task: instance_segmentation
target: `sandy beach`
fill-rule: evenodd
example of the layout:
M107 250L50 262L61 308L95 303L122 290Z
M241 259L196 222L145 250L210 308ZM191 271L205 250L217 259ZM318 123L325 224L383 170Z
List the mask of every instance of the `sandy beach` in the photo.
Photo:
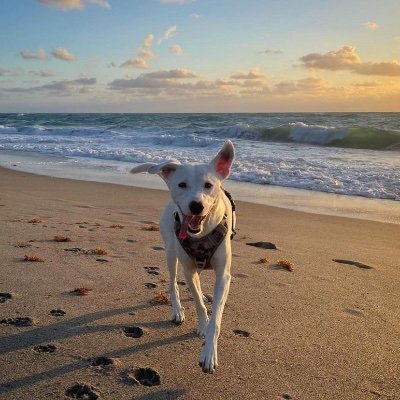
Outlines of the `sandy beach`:
M181 297L186 310L186 322L178 327L170 322L171 306L162 303L162 294L168 295L168 276L159 232L150 229L158 220L168 196L168 192L109 184L45 177L0 168L0 399L64 399L68 390L78 383L93 387L93 398L107 399L297 399L400 399L400 245L400 225L307 213L242 202L237 204L238 232L233 244L232 284L223 319L219 347L219 367L213 375L203 374L197 363L203 341L195 336L196 323L194 307L181 275ZM150 367L160 375L160 385L148 386L135 382L135 369ZM212 296L213 274L207 270L202 276L203 290ZM279 250L267 250L249 246L245 243L258 241L274 242ZM141 327L143 334L139 337L126 336L126 328ZM293 272L277 265L278 260L288 260L293 263ZM78 288L91 289L87 295L80 296L70 292ZM337 263L333 258L364 263L360 265Z

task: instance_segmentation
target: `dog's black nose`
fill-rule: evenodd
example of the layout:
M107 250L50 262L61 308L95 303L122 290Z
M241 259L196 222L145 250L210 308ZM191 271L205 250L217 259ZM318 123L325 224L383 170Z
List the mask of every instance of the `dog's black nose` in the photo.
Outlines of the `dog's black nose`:
M192 201L189 205L189 208L193 215L199 215L203 211L204 207L201 202Z

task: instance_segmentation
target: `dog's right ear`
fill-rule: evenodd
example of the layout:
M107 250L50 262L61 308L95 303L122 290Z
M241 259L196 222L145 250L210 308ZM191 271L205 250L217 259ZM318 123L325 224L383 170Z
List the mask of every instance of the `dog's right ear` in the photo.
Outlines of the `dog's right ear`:
M150 163L141 164L129 171L133 174L137 173L146 172L152 174L158 174L165 180L167 180L170 174L176 170L181 164L176 160L171 160L160 164Z

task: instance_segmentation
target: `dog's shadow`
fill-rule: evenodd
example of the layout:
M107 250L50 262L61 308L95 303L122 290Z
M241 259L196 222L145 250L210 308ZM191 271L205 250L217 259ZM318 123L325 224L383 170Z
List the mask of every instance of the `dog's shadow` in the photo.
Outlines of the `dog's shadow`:
M147 303L135 306L95 312L67 320L60 321L54 324L7 336L0 339L0 355L14 352L19 350L31 348L43 344L75 336L80 336L89 334L94 332L111 331L124 327L121 325L105 325L87 326L87 324L109 317L121 314L142 310L153 306ZM91 365L92 357L88 358L82 359L39 373L33 374L19 379L7 381L0 384L0 395L3 395L25 386L30 386L34 384L70 373L74 371L86 368ZM113 358L116 357L122 357L162 346L167 346L179 342L190 340L196 338L194 331L180 335L172 336L146 343L138 344L122 349L112 351L106 354L102 353L101 356ZM173 325L169 322L165 321L155 321L141 324L139 325L161 329ZM176 399L182 394L179 390L172 391L172 397L165 391L164 395L156 398ZM142 397L143 400L148 397Z

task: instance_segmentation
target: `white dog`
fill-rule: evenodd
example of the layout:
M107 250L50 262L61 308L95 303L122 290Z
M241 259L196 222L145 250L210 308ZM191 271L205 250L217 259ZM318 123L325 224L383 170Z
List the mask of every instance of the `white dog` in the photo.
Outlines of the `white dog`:
M132 173L146 172L160 175L168 186L171 196L171 200L164 211L160 223L160 231L165 243L166 256L170 277L170 295L172 307L172 321L180 325L184 320L184 309L181 305L176 277L178 261L182 264L185 278L194 299L198 320L197 335L205 337L205 343L199 359L199 364L204 372L212 373L217 366L217 340L220 332L221 320L231 281L230 267L231 263L231 239L234 235L235 221L234 204L229 194L222 187L222 182L229 176L234 157L234 148L232 142L228 140L218 154L209 164L185 165L175 160L159 164L149 163L140 165L132 169ZM199 274L202 270L213 268L216 276L211 319L208 318L200 285Z

